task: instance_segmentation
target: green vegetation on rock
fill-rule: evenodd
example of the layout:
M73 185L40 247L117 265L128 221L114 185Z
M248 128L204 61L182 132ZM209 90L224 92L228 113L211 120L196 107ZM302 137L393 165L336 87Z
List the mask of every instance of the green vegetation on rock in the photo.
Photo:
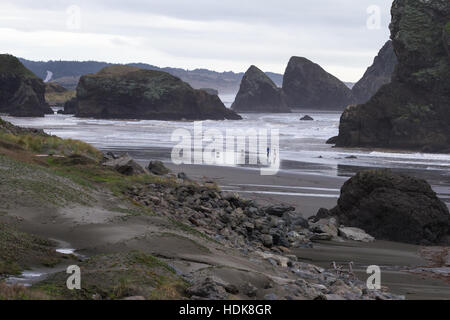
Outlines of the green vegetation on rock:
M0 75L3 74L12 74L14 75L28 77L33 78L37 78L31 71L24 67L22 63L15 57L11 55L7 54L0 54Z
M209 94L201 90L194 90L190 85L167 73L159 71L141 69L129 66L113 66L102 69L99 73L82 76L78 84L76 98L65 105L65 109L69 109L80 117L136 119L173 120L222 120L226 119L237 120L242 118L231 110L227 109L217 96Z
M444 29L446 32L446 33L450 35L450 22L449 22L445 25Z

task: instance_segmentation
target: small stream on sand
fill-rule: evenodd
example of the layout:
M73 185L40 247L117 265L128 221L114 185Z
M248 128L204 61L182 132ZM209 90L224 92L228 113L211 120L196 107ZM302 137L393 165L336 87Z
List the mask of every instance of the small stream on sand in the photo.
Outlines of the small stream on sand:
M12 276L6 278L5 283L9 285L21 285L27 287L29 287L48 278L50 275L65 271L68 269L66 268L72 264L70 263L61 263L56 266L49 268L41 267L23 271L20 275ZM64 255L72 255L80 259L85 259L86 257L77 253L75 248L71 248L70 244L62 240L54 239L49 239L57 243L57 247L55 251Z

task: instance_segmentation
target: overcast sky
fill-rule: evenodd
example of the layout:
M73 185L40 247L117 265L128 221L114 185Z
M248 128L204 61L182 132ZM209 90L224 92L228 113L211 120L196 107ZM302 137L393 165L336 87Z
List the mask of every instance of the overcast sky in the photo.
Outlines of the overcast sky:
M389 38L390 7L393 0L182 0L59 0L0 0L0 51L33 60L95 60L119 63L142 62L160 66L180 67L185 69L206 68L219 71L245 71L252 63L266 71L283 73L290 56L303 56L317 63L344 81L358 81L378 51Z

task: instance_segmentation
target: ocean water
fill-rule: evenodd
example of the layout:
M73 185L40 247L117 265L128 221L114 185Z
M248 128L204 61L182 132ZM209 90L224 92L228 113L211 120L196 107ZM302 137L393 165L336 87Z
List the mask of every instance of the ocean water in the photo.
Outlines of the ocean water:
M450 154L434 154L411 152L396 152L385 150L335 148L325 143L328 138L338 135L340 112L303 111L298 113L284 114L243 114L243 121L202 121L203 131L210 129L217 129L225 135L226 129L278 129L280 133L280 157L282 161L281 169L288 171L299 171L313 174L337 176L350 176L364 168L390 168L401 172L410 173L428 180L443 199L450 202ZM128 150L144 162L156 157L164 160L169 160L171 149L178 143L171 141L172 133L178 129L186 129L193 133L193 122L137 120L108 120L82 119L67 115L49 115L44 118L24 118L2 117L6 120L20 126L44 129L47 133L66 138L78 139L89 143L103 150ZM315 121L302 121L298 119L307 114L313 117ZM223 101L229 106L232 98L224 96Z

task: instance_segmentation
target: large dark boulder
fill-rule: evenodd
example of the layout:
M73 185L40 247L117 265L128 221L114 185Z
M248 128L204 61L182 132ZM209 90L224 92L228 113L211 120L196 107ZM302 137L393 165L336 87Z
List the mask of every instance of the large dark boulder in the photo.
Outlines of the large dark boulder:
M289 107L293 109L314 109L337 110L342 110L350 104L354 103L354 99L351 90L341 81L327 72L320 66L305 58L299 57L292 57L289 62L284 75L283 84L283 92L285 93Z
M170 170L165 166L163 162L159 161L150 161L149 165L148 166L148 170L153 174L162 176L167 174L170 173Z
M25 68L21 62L15 57L11 55L3 54L0 57L0 113L7 113L12 116L23 117L42 117L46 114L52 114L53 112L45 100L45 86L42 80L35 76L32 72Z
M273 81L262 71L255 66L251 66L245 74L242 80L239 91L231 108L237 112L255 112L278 113L289 113L290 109L287 105L285 97L281 89L277 87Z
M391 82L392 75L397 64L397 60L392 43L392 41L388 41L382 48L375 59L372 65L367 70L361 79L356 83L352 89L353 96L354 96L357 104L365 103L384 85Z
M445 244L450 238L450 214L448 208L436 195L429 184L424 180L386 170L370 170L360 172L345 183L341 190L341 195L335 208L331 210L331 215L338 217L340 223L346 226L361 228L378 239L417 244Z
M448 152L450 148L450 60L447 52L449 43L445 40L446 26L450 19L450 2L446 0L432 0L428 1L410 0L395 0L392 7L391 37L398 62L391 83L384 86L365 104L348 107L341 117L340 130L337 146L342 147L379 147L399 149L419 150L433 152Z
M128 119L179 120L223 120L227 119L238 120L242 118L231 110L227 109L217 96L209 94L202 90L195 90L188 84L176 77L164 72L151 70L146 70L128 66L112 66L102 69L99 73L86 75L81 77L77 88L76 100L70 102L69 107L76 110L76 116L81 117Z

